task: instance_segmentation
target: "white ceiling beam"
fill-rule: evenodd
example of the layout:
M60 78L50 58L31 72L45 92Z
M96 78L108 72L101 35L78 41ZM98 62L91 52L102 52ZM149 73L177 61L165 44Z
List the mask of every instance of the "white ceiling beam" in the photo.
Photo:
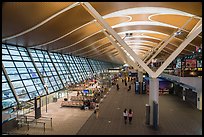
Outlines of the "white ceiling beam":
M138 67L137 63L133 62L132 58L131 60L129 56L127 56L127 55L124 51L124 49L123 51L111 36L110 38L110 35L106 32L103 30L102 31L110 41L112 44L117 50L123 59L124 60L130 65L134 67L134 68L139 70L142 71L142 69Z
M148 55L145 57L144 61L146 61L153 53L156 49L160 47L163 42L163 39L157 46L152 49L152 51L150 51Z
M125 61L130 65L134 67L135 69L143 72L143 69L141 68L139 68L138 64L131 59L124 51L125 50L122 50L120 46L116 43L114 38L112 37L102 28L102 31L106 36L112 44L116 49L118 52L121 58ZM99 23L95 23L100 27L102 26L99 26ZM125 39L126 35L125 37L122 39Z
M158 69L155 74L154 77L158 77L171 62L177 57L188 44L202 32L202 24L200 24L197 28L193 29L195 30L189 34L189 35L180 45L166 60Z
M87 2L81 2L81 5L91 14L104 29L106 29L107 32L113 36L126 51L133 57L136 62L139 62L137 63L143 67L143 68L151 77L154 76L154 72L145 64L133 50L124 42L121 38L108 24L95 9Z
M146 64L148 65L152 60L153 59L159 54L168 43L170 43L170 42L176 35L176 34L174 31L169 38L167 39L169 40L167 40L163 43L152 57L148 60ZM182 27L177 30L177 32L179 32L194 18L192 17L188 19Z
M138 64L134 62L133 61L124 51L125 50L122 50L120 46L116 43L115 39L112 37L102 28L102 31L106 36L112 44L116 49L118 51L117 55L118 53L122 59L127 63L132 66L136 69L142 71L144 70L138 67L140 66L136 65ZM100 27L102 26L99 26L99 23L95 23ZM124 39L126 36L123 38Z
M201 18L198 22L189 33L187 36L188 38L190 34L201 24L202 24L202 20Z
M152 53L153 47L148 51L150 52L146 52L143 57L143 62L146 58L150 53L151 51Z

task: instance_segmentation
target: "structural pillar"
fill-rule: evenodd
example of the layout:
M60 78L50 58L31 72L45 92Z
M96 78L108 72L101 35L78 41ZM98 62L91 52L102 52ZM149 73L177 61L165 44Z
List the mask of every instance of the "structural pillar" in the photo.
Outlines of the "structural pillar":
M202 110L202 90L200 91L198 91L197 94L197 109Z
M138 77L139 89L139 93L142 94L143 86L143 72L139 71L138 71Z
M150 76L149 83L149 97L150 113L150 125L154 125L155 121L157 124L158 126L159 120L159 110L158 106L159 90L159 82L158 78L151 78ZM157 104L157 106L154 105Z

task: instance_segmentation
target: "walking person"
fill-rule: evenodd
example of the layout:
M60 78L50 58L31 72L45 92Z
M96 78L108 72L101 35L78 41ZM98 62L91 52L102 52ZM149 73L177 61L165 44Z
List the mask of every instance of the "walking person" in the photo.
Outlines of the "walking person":
M127 82L125 77L125 86L127 86Z
M126 108L125 109L123 112L123 114L125 125L127 122L128 112Z
M133 113L132 109L129 109L128 115L129 123L130 125L132 122Z
M94 111L94 112L96 115L97 120L99 116L99 105L97 103Z
M78 90L77 92L77 96L81 95L80 94Z
M132 90L131 89L131 85L130 83L128 91Z
M125 81L125 86L127 86L127 82L125 77L124 83Z
M117 82L116 88L117 86L117 90L119 90L119 86Z

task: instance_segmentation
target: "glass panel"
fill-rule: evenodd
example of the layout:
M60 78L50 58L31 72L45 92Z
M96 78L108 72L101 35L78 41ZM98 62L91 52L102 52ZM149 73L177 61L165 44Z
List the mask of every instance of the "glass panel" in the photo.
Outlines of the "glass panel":
M4 66L5 68L8 67L14 67L14 63L11 61L3 61Z
M33 66L32 62L25 62L26 66L29 67L33 67Z
M17 47L15 46L7 45L8 49L12 49L17 50Z
M33 84L32 80L28 79L30 80L23 80L23 81L25 85L25 86L32 85L33 85Z
M30 100L30 99L27 93L25 94L19 95L18 98L19 96L19 101L26 101Z
M2 99L2 105L3 109L14 106L15 105L17 105L15 98L10 98L6 99ZM2 95L3 95L3 94L2 93Z
M16 55L20 55L19 51L13 50L8 50L10 51L10 55L13 55L11 56Z
M23 57L23 60L26 61L30 61L32 60L28 57Z
M17 68L6 68L7 74L11 74L18 75L18 73L16 69Z
M9 86L8 83L2 83L2 88L3 90L7 90L11 88Z
M20 74L21 73L28 73L27 69L25 68L17 68Z
M20 74L21 78L24 79L29 79L30 77L30 75L28 74Z
M20 80L20 79L19 75L9 75L9 77L11 81Z
M14 87L14 88L23 87L24 86L22 82L23 81L14 81L16 82L12 82L12 83Z
M2 54L4 55L5 54L9 54L7 49L2 49Z
M11 56L9 55L2 55L2 60L11 60Z
M26 94L27 93L24 87L20 87L22 88L15 88L15 90L17 95Z
M33 99L37 96L39 96L39 94L35 91L33 92L29 92L29 95L31 99Z
M23 47L18 47L18 48L21 52L22 54L22 51L26 51L27 50Z
M20 52L22 57L24 57L28 56L28 53L26 52L21 52L23 51Z
M24 63L22 62L15 62L16 67L25 67Z
M35 61L40 61L38 60L40 59L36 58L33 57L34 62Z
M6 80L6 79L4 75L2 73L2 83L7 81Z
M16 61L21 61L23 59L19 56L12 56L12 59Z

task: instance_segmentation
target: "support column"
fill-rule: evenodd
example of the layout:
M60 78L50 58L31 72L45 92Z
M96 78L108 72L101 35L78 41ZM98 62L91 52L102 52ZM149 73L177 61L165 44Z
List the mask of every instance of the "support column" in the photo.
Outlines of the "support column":
M200 91L198 91L197 94L197 109L202 110L202 90Z
M139 89L139 93L142 94L143 86L143 72L139 71L138 71L138 77Z
M149 97L150 113L150 125L153 125L156 120L158 122L156 122L158 125L159 121L158 123L159 119L159 109L155 109L154 105L153 107L153 102L157 103L158 105L159 98L158 100L159 96L159 82L158 78L151 78L150 76L149 83Z

